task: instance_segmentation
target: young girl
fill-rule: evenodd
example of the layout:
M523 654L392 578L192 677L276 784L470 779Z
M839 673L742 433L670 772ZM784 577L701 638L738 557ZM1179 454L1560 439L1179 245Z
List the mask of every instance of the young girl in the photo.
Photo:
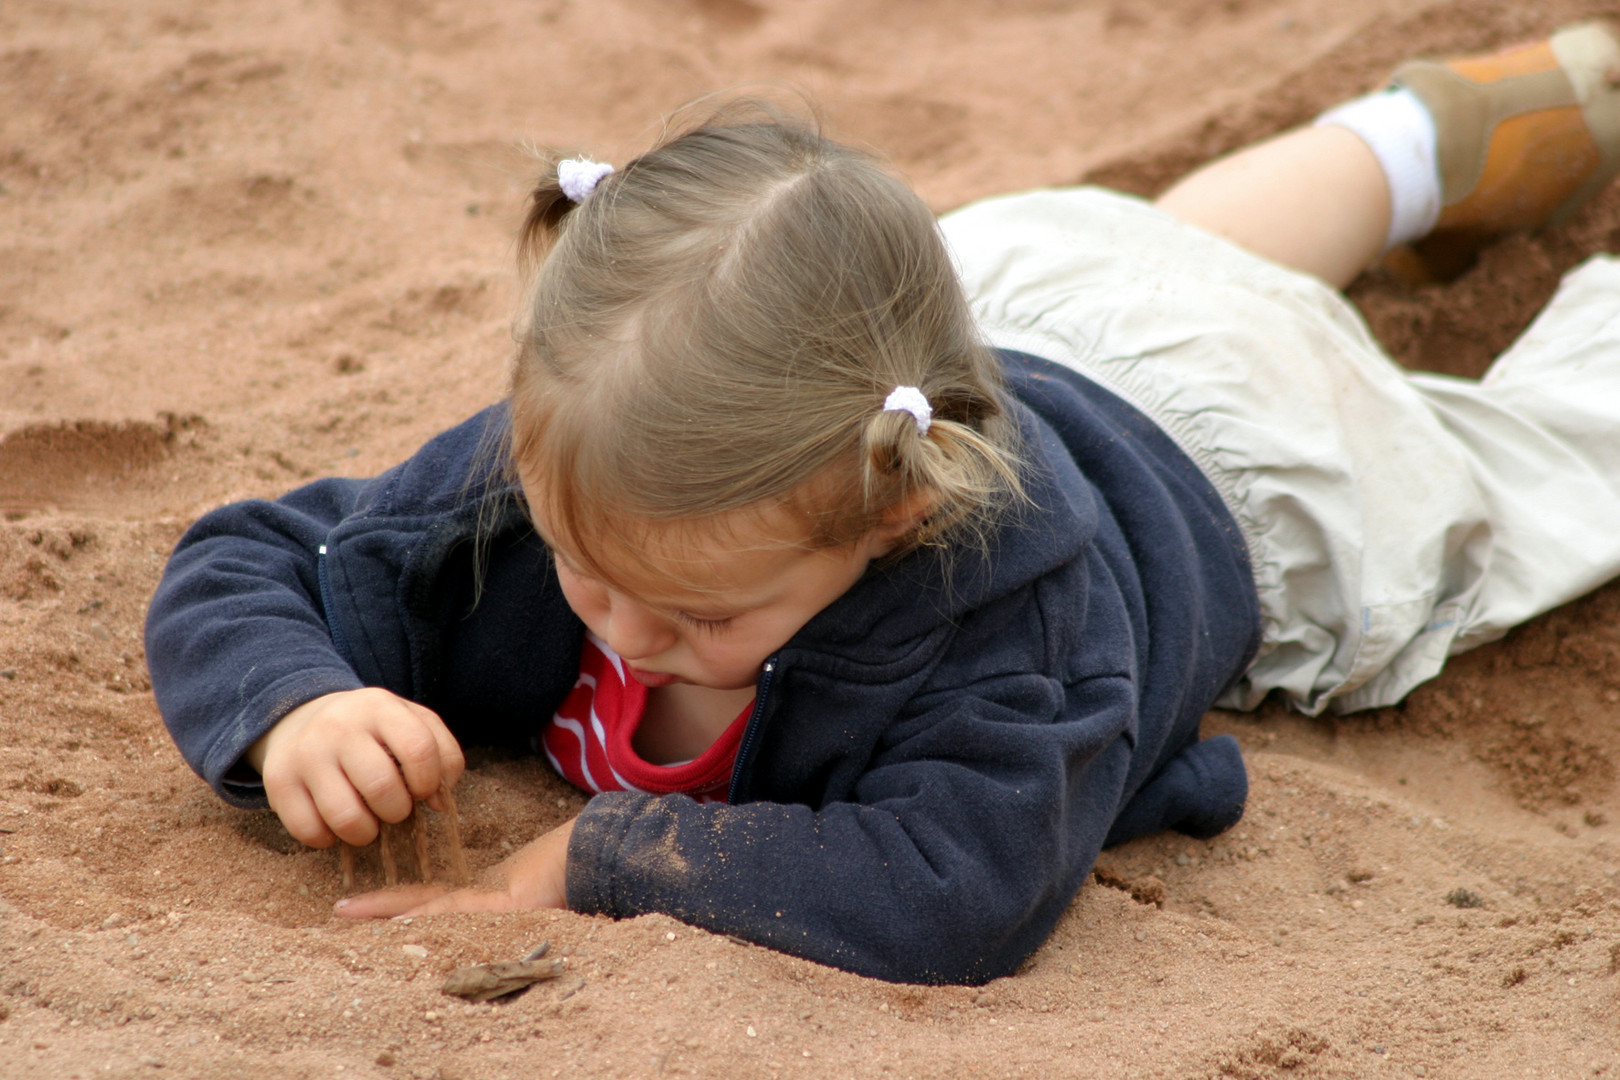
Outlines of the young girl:
M1599 259L1572 275L1549 309L1481 383L1400 372L1334 290L1387 250L1432 234L1412 265L1569 215L1620 171L1620 44L1592 24L1496 57L1404 66L1389 89L1192 175L1153 206L1093 189L1037 192L978 203L937 224L917 197L865 157L774 115L725 113L614 170L575 158L547 167L523 232L535 273L510 397L374 480L322 480L272 502L242 502L207 515L182 539L151 607L147 648L159 705L187 760L231 803L270 807L307 844L364 843L463 771L459 741L531 744L594 796L576 819L524 847L475 890L390 890L339 904L351 916L548 905L622 916L654 911L855 971L893 980L981 982L1010 972L1045 939L1105 845L1164 828L1210 837L1241 817L1247 780L1233 739L1197 740L1209 706L1249 707L1274 690L1307 712L1388 705L1471 647L1620 573L1620 271Z

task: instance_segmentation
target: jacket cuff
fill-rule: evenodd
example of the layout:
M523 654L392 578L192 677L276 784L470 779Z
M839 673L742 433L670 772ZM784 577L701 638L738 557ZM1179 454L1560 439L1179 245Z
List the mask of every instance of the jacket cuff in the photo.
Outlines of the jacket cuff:
M618 918L640 913L619 907L614 886L615 872L625 835L635 817L655 798L644 793L612 792L595 795L576 819L568 848L566 879L568 909L581 913L607 915Z
M1235 825L1242 818L1249 788L1239 743L1231 735L1220 735L1188 746L1145 784L1118 814L1104 844L1111 847L1142 835L1173 829L1199 839L1208 839Z

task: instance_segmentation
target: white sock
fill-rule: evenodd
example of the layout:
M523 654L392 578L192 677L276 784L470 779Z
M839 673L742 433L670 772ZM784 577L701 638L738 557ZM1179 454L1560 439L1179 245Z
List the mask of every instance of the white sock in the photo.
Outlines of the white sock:
M1432 229L1440 214L1442 190L1436 151L1436 131L1432 117L1419 98L1406 88L1392 87L1337 106L1318 117L1314 124L1341 126L1356 134L1369 146L1383 169L1391 194L1391 218L1385 249L1421 238Z

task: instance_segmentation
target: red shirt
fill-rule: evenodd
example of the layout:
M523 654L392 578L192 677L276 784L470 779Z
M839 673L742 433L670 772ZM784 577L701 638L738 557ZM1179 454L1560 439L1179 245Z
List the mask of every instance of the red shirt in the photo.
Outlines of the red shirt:
M645 713L648 689L628 674L621 658L594 634L586 634L577 683L541 733L540 744L554 768L571 783L587 792L634 791L658 795L680 793L707 802L725 802L738 748L752 701L702 755L689 761L668 765L648 763L634 751L632 741Z

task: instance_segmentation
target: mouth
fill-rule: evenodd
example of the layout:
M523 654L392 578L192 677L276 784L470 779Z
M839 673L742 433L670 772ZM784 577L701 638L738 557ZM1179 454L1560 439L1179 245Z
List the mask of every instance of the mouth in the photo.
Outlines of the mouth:
M630 676L645 687L654 688L665 686L682 681L679 676L671 674L646 671L631 665L627 665L627 669Z

